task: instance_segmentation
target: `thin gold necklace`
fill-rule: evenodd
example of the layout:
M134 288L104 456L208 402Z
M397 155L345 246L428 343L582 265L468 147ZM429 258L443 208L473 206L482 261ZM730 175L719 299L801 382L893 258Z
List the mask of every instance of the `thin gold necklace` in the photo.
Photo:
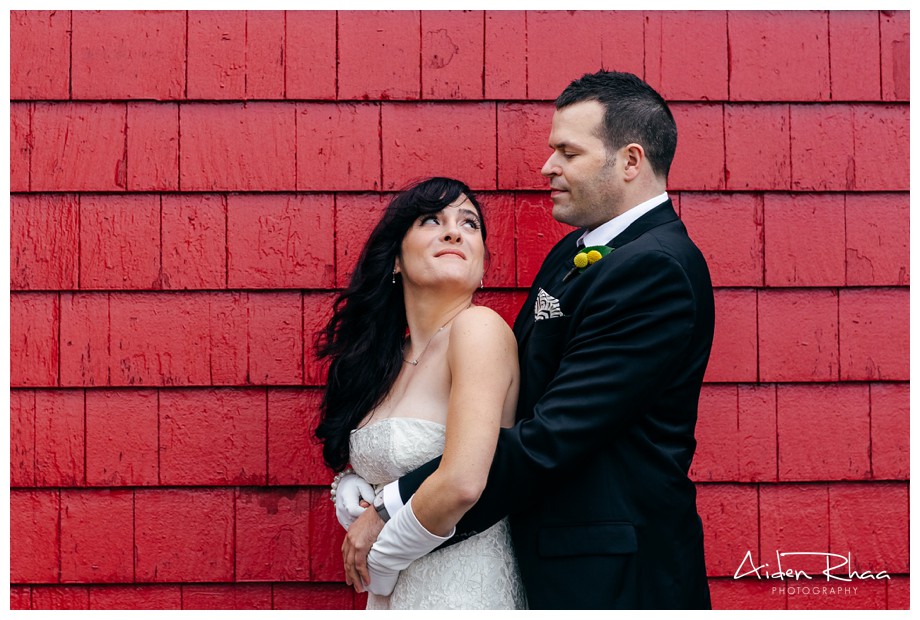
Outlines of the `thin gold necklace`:
M463 311L472 306L472 301L469 305L459 311L454 315L431 336L422 351L416 358L415 360L403 359L404 362L414 366L418 365L419 361L426 351L435 336L446 327ZM411 332L410 337L411 339Z

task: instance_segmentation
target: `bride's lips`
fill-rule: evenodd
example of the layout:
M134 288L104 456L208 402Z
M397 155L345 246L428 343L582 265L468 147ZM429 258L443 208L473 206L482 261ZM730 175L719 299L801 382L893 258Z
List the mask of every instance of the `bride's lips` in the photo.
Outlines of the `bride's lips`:
M466 258L465 254L459 250L451 249L449 250L443 250L437 253L434 257L440 257L446 255L455 255L465 260Z

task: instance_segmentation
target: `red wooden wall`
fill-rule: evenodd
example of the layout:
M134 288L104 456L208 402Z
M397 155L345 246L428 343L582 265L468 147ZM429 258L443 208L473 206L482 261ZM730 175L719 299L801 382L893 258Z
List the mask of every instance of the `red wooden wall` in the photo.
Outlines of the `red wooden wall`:
M327 497L330 477L309 439L323 377L310 344L391 191L428 174L457 176L483 192L494 256L481 300L512 320L544 254L566 228L551 221L542 164L554 98L571 79L604 66L638 73L672 102L681 135L669 187L685 223L708 257L716 288L717 335L701 403L695 463L714 605L720 608L908 608L908 358L909 20L907 12L175 12L12 12L11 17L11 607L16 608L350 608L364 603L343 585L338 551L342 535ZM775 550L850 553L860 570L887 571L893 579L854 581L850 593L814 594L773 588L820 584L732 579L746 552L772 567Z

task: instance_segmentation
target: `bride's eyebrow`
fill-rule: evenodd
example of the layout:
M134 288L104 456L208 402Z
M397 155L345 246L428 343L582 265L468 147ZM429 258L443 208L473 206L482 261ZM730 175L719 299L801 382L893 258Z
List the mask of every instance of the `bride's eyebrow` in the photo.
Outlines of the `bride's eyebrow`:
M475 212L471 210L467 209L460 209L460 214L465 215L473 218L477 221L479 221L479 215Z

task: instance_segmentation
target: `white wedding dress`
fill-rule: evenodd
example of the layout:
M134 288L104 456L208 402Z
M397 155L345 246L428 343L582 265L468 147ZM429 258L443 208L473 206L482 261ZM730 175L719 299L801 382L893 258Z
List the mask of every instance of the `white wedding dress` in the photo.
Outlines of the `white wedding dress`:
M487 530L444 549L439 549L415 561L401 573L392 595L385 597L369 594L367 609L526 609L526 598L513 552L508 523L505 519ZM377 488L392 481L443 453L445 427L439 423L418 418L388 417L353 431L350 438L350 460L355 472Z

